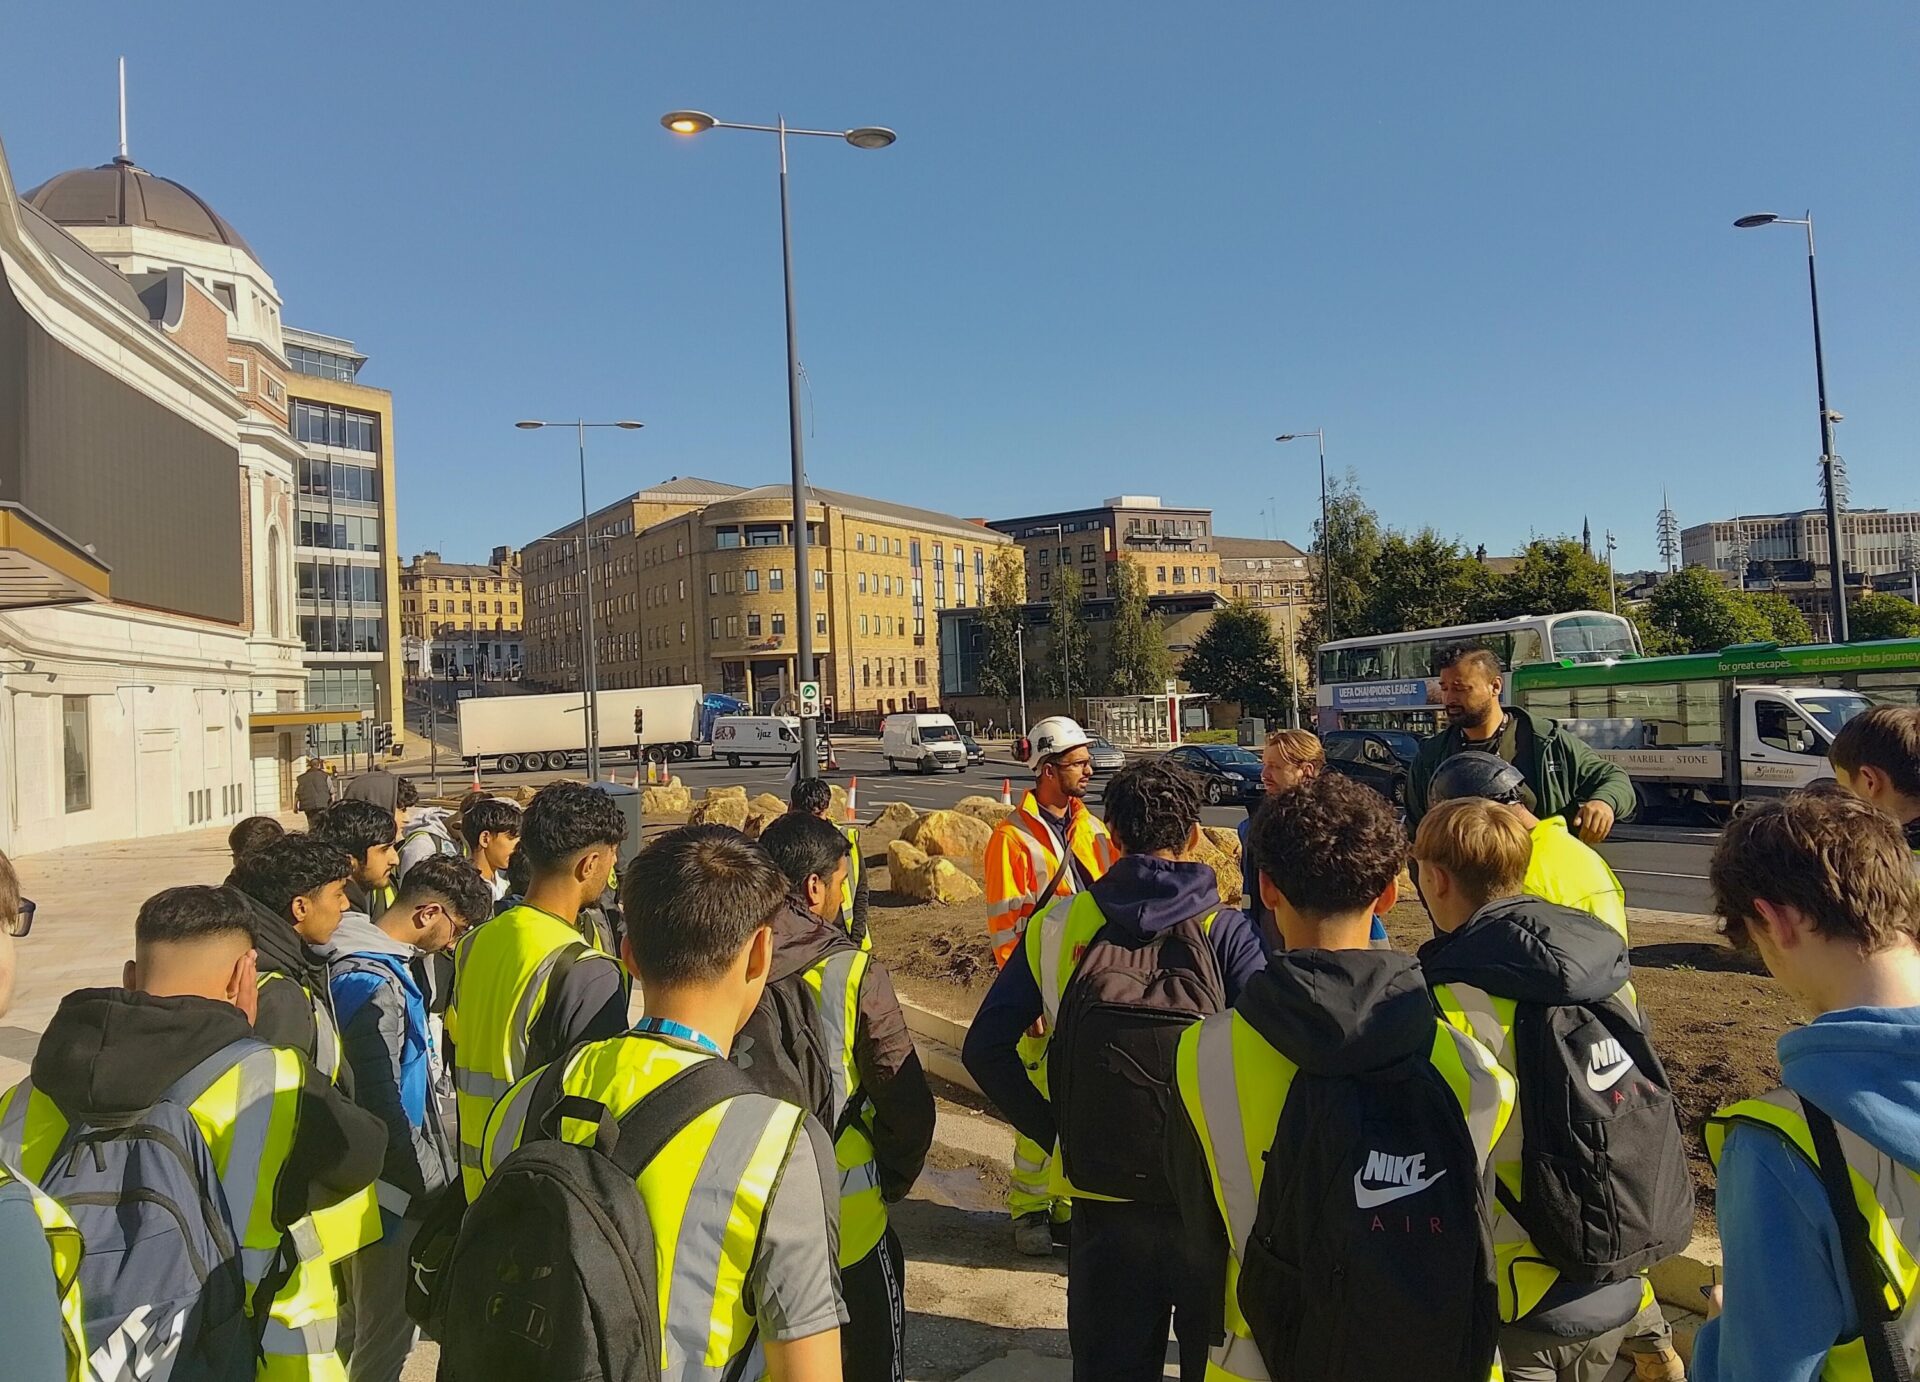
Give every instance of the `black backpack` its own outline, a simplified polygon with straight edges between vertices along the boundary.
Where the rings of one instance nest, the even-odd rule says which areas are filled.
[[[1517,1005],[1511,1039],[1523,1136],[1522,1192],[1516,1203],[1504,1185],[1496,1187],[1502,1206],[1521,1224],[1541,1256],[1570,1282],[1602,1284],[1621,1281],[1684,1249],[1691,1238],[1694,1205],[1685,1149],[1670,1083],[1642,1025],[1616,997],[1596,1004]]]
[[[1416,1374],[1425,1382],[1487,1382],[1500,1331],[1487,1188],[1490,1168],[1481,1167],[1457,1099],[1424,1055],[1418,1053],[1382,1070],[1334,1077],[1298,1072],[1278,1122],[1238,1283],[1238,1302],[1271,1376],[1294,1382],[1401,1382]]]
[[[835,1069],[841,1053],[829,1050],[818,1007],[801,970],[766,984],[755,1010],[734,1040],[730,1058],[756,1089],[812,1112],[824,1128],[837,1131],[842,1110],[835,1108]]]
[[[656,1242],[635,1178],[674,1136],[720,1101],[752,1090],[734,1065],[706,1059],[673,1076],[616,1122],[601,1103],[561,1092],[557,1072],[532,1091],[528,1127],[538,1131],[502,1162],[465,1215],[437,1295],[442,1303],[434,1331],[441,1342],[440,1376],[443,1382],[522,1382],[531,1378],[564,1378],[572,1382],[657,1382],[661,1378],[662,1334]],[[591,1147],[561,1141],[553,1133],[562,1116],[599,1122],[600,1134]]]
[[[1063,992],[1047,1057],[1050,1098],[1056,1114],[1064,1172],[1075,1187],[1085,1192],[1145,1203],[1172,1204],[1174,1195],[1164,1169],[1163,1150],[1172,1118],[1175,1053],[1181,1034],[1196,1021],[1226,1009],[1224,982],[1202,918],[1191,918],[1136,946],[1120,944],[1104,925],[1082,953]]]

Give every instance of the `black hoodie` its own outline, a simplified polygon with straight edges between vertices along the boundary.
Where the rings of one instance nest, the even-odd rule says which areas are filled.
[[[317,1030],[311,999],[315,999],[332,1015],[332,1003],[327,965],[285,917],[274,913],[264,904],[242,891],[252,922],[259,974],[277,974],[295,982],[262,984],[253,1033],[265,1042],[298,1050],[311,1064],[316,1058]],[[351,1095],[350,1073],[343,1064],[339,1076],[347,1081],[347,1093]]]
[[[935,1124],[935,1103],[886,969],[876,958],[870,961],[858,993],[854,1056],[860,1083],[870,1109],[868,1124],[883,1198],[890,1203],[903,1199],[919,1176],[932,1143]],[[837,921],[823,921],[792,900],[773,920],[774,954],[769,983],[803,972],[836,950],[853,949],[855,944]]]
[[[1249,979],[1234,1008],[1263,1039],[1303,1070],[1327,1077],[1384,1069],[1411,1058],[1424,1059],[1432,1049],[1438,1020],[1418,961],[1394,951],[1297,949],[1270,957],[1267,968]],[[1220,1219],[1200,1138],[1184,1112],[1170,1125],[1167,1168],[1184,1229],[1188,1268],[1201,1274],[1214,1312],[1211,1333],[1216,1342],[1223,1336],[1224,1281],[1229,1244]],[[1251,1130],[1257,1143],[1271,1140],[1272,1129]]]
[[[86,1118],[110,1121],[149,1107],[204,1058],[230,1043],[254,1035],[242,1012],[228,1003],[199,997],[159,997],[109,988],[81,989],[66,996],[48,1025],[30,1067],[32,1082],[71,1122]],[[370,1185],[380,1172],[385,1152],[386,1132],[378,1117],[354,1106],[309,1065],[301,1095],[294,1143],[275,1188],[273,1219],[280,1228]]]
[[[1494,996],[1545,1006],[1600,1003],[1612,997],[1630,980],[1630,967],[1625,943],[1613,929],[1590,914],[1529,896],[1517,896],[1488,902],[1455,931],[1424,943],[1418,954],[1429,984],[1462,983]],[[1528,1316],[1515,1327],[1568,1339],[1592,1338],[1616,1328],[1638,1313],[1642,1293],[1638,1278],[1599,1287],[1556,1282]]]

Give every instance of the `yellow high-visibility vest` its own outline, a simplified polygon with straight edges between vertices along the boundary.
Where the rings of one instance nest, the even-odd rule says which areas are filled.
[[[1900,1164],[1836,1121],[1835,1128],[1848,1169],[1855,1202],[1864,1217],[1873,1254],[1883,1280],[1887,1306],[1898,1313],[1896,1328],[1910,1363],[1920,1358],[1920,1308],[1915,1308],[1916,1290],[1920,1290],[1920,1172]],[[1763,1129],[1782,1138],[1818,1174],[1818,1157],[1799,1097],[1782,1087],[1758,1097],[1739,1101],[1718,1111],[1705,1124],[1705,1141],[1711,1161],[1718,1169],[1728,1131],[1739,1124]],[[1859,1337],[1831,1346],[1820,1375],[1822,1382],[1872,1382],[1864,1343]]]
[[[1106,921],[1090,892],[1083,891],[1047,902],[1028,923],[1022,944],[1023,957],[1033,973],[1042,999],[1046,1030],[1039,1040],[1043,1068],[1057,1024],[1059,1006],[1081,956]],[[1075,1188],[1068,1177],[1057,1140],[1048,1164],[1049,1192],[1057,1198],[1115,1199]],[[1201,920],[1202,932],[1209,934],[1217,912],[1210,912]],[[1050,1081],[1038,1086],[1043,1094],[1048,1092]]]
[[[209,1148],[224,1196],[241,1228],[240,1256],[249,1316],[254,1310],[253,1292],[268,1273],[292,1256],[294,1272],[270,1304],[268,1319],[259,1328],[264,1349],[257,1376],[275,1382],[314,1378],[338,1382],[346,1376],[336,1354],[337,1312],[329,1259],[309,1216],[283,1232],[273,1224],[274,1192],[295,1140],[300,1095],[306,1079],[306,1059],[296,1051],[249,1040],[235,1043],[223,1052],[224,1068],[204,1073],[205,1089],[187,1105]],[[68,1131],[68,1121],[55,1104],[27,1079],[0,1097],[0,1156],[32,1179],[44,1173]]]
[[[666,1376],[726,1376],[748,1382],[766,1376],[761,1341],[744,1291],[771,1196],[804,1129],[804,1112],[796,1106],[756,1092],[725,1099],[684,1127],[638,1175],[636,1184],[664,1258],[659,1265],[662,1368]],[[564,1092],[601,1103],[616,1121],[681,1070],[715,1056],[631,1034],[583,1045],[567,1056],[561,1082]],[[531,1094],[545,1067],[527,1073],[497,1104],[483,1131],[482,1181],[522,1142]],[[558,1134],[568,1142],[591,1144],[599,1124],[562,1116]],[[718,1248],[718,1260],[682,1261],[678,1255],[686,1244]]]
[[[31,1180],[12,1171],[5,1161],[0,1159],[0,1188],[10,1183],[20,1184],[29,1195],[35,1215],[45,1233],[61,1316],[68,1382],[87,1382],[90,1377],[87,1364],[89,1353],[84,1334],[84,1316],[78,1280],[83,1244],[80,1233],[64,1209]],[[8,1301],[7,1308],[17,1310],[38,1309],[34,1302]]]
[[[861,950],[836,950],[804,972],[803,979],[823,1018],[827,1046],[836,1058],[833,1074],[834,1113],[838,1121],[849,1103],[859,1098],[861,1087],[855,1056],[860,986],[869,967],[870,956]],[[839,1263],[843,1268],[859,1262],[882,1240],[889,1220],[881,1191],[868,1118],[863,1114],[849,1121],[834,1142],[840,1189],[840,1228]]]
[[[855,924],[855,900],[863,866],[856,827],[846,827],[843,832],[850,844],[847,872],[842,885],[842,902],[840,924],[852,937]],[[855,938],[863,951],[870,952],[874,949],[870,928]]]
[[[1264,1039],[1239,1013],[1230,1009],[1184,1031],[1176,1055],[1176,1087],[1201,1144],[1230,1249],[1225,1278],[1225,1341],[1210,1349],[1207,1382],[1268,1382],[1269,1374],[1238,1301],[1240,1266],[1252,1233],[1262,1183],[1267,1170],[1266,1155],[1299,1068]],[[1438,1019],[1429,1059],[1458,1102],[1482,1167],[1514,1112],[1514,1081],[1470,1038]],[[1500,1376],[1497,1357],[1490,1378]]]
[[[481,1133],[493,1104],[526,1072],[531,1031],[548,996],[549,980],[562,952],[570,947],[593,950],[576,929],[556,916],[523,903],[464,935],[456,948],[454,988],[445,1015],[445,1030],[452,1045],[461,1173],[469,1200],[478,1194],[483,1178],[480,1174]]]

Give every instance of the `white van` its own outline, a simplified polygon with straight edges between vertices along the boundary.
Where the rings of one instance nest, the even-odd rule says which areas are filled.
[[[800,748],[800,720],[790,716],[729,715],[719,717],[714,721],[712,733],[712,753],[715,758],[722,759],[731,767],[739,767],[744,762],[757,766],[763,761],[782,761],[796,758]]]
[[[890,771],[899,771],[902,765],[910,765],[925,773],[949,769],[964,771],[968,765],[965,745],[952,718],[944,713],[898,713],[887,716],[882,725],[882,750]]]

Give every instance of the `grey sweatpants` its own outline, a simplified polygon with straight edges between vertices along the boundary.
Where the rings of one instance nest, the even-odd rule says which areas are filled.
[[[393,1228],[389,1219],[389,1231],[377,1242],[357,1252],[341,1264],[339,1352],[346,1365],[349,1382],[399,1382],[404,1365],[418,1335],[404,1308],[411,1243],[419,1225],[408,1219]]]

